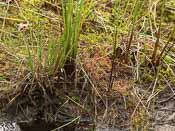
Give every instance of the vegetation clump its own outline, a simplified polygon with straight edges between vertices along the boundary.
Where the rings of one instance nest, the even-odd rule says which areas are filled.
[[[157,106],[164,100],[157,102],[161,98],[161,94],[171,95],[174,91],[174,43],[175,39],[174,10],[175,6],[172,0],[153,1],[139,0],[130,0],[126,1],[118,0],[113,1],[105,0],[100,1],[90,0],[64,0],[60,1],[38,0],[24,0],[20,1],[16,0],[9,0],[0,2],[0,40],[0,93],[1,107],[5,109],[8,113],[15,113],[20,122],[27,119],[30,123],[36,120],[57,124],[53,127],[57,129],[71,125],[71,129],[75,128],[84,129],[85,125],[91,128],[98,127],[98,124],[118,128],[122,130],[127,128],[133,130],[150,130],[153,126],[152,120]]]

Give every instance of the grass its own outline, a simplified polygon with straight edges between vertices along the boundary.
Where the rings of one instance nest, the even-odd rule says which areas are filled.
[[[32,46],[36,46],[38,48],[31,51],[29,45],[25,39],[24,41],[25,45],[28,52],[28,62],[29,66],[34,78],[38,79],[39,80],[41,76],[38,76],[44,71],[49,72],[49,75],[54,75],[61,71],[60,70],[64,68],[65,64],[69,64],[73,66],[75,63],[77,54],[78,40],[79,34],[81,27],[82,23],[81,22],[81,14],[84,3],[84,1],[82,0],[78,3],[73,2],[73,0],[68,0],[70,1],[62,1],[63,22],[63,28],[64,30],[60,38],[56,38],[50,41],[48,45],[44,45],[45,42],[47,42],[47,41],[43,41],[45,36],[43,36],[42,32],[43,31],[39,29],[42,28],[40,21],[40,18],[38,18],[37,22],[39,30],[35,33],[34,33],[32,27],[30,30],[30,37],[33,41]],[[33,59],[33,54],[37,54],[36,58],[34,57]],[[76,17],[72,16],[75,15]],[[73,13],[76,12],[76,14]]]
[[[62,1],[63,10],[64,26],[64,30],[63,34],[61,38],[61,42],[60,42],[63,47],[63,51],[60,57],[59,55],[56,61],[58,62],[55,65],[55,71],[60,68],[63,68],[65,64],[72,64],[72,66],[75,64],[77,53],[78,42],[79,34],[81,27],[81,14],[83,7],[84,2],[83,0],[79,1],[80,2],[76,4],[77,8],[77,9],[74,10],[75,7],[74,4],[73,0],[68,0],[70,1]],[[76,12],[75,16],[77,16],[74,19],[73,14],[74,16],[73,12]]]
[[[109,120],[110,115],[116,119],[122,119],[121,116],[117,116],[120,112],[114,113],[115,105],[110,103],[120,103],[119,98],[115,98],[115,88],[122,97],[122,102],[123,112],[129,113],[128,120],[133,130],[141,129],[146,130],[152,125],[149,122],[151,111],[159,94],[168,88],[166,81],[168,78],[173,84],[174,72],[174,38],[175,32],[174,23],[174,6],[172,6],[174,2],[169,0],[155,1],[127,0],[129,1],[115,0],[114,2],[106,0],[100,1],[89,0],[87,1],[81,0],[77,1],[71,0],[64,0],[55,2],[38,0],[39,1],[25,1],[15,1],[11,3],[0,2],[0,11],[4,12],[0,14],[0,22],[2,26],[0,28],[0,36],[2,44],[9,49],[9,54],[13,54],[18,69],[17,76],[12,79],[20,83],[15,86],[20,92],[17,91],[16,96],[12,95],[10,103],[17,99],[18,95],[22,98],[25,92],[29,99],[34,102],[33,92],[39,92],[38,96],[40,101],[44,97],[43,103],[47,103],[52,98],[49,94],[58,97],[64,95],[60,99],[64,101],[59,108],[66,106],[67,100],[71,107],[72,103],[80,112],[94,112],[90,115],[95,114],[94,118],[99,118],[103,115],[103,120],[110,124],[115,120]],[[7,77],[3,75],[5,71],[0,68],[0,81],[7,81]],[[72,97],[78,99],[78,102],[71,102]],[[81,113],[76,116],[73,120],[80,119]],[[75,88],[72,84],[66,83],[73,83],[79,87]],[[0,60],[0,66],[4,62]],[[66,90],[63,94],[62,89]],[[22,93],[21,97],[18,93]],[[46,113],[49,112],[46,108]],[[75,84],[74,82],[80,82]]]

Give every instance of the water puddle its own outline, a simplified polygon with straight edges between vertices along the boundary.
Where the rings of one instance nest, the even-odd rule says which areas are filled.
[[[54,131],[88,131],[92,130],[92,126],[91,129],[87,127],[76,128],[70,125],[65,127],[61,129],[56,129],[58,126],[55,125],[57,124],[50,124],[42,122],[37,121],[30,124],[26,124],[26,122],[24,122],[16,123],[15,121],[4,119],[4,121],[1,117],[0,124],[0,131],[52,131],[54,129],[55,129]],[[95,131],[122,131],[120,130],[115,128],[111,128],[105,127],[101,125],[97,125],[97,128],[96,126]]]
[[[65,126],[60,129],[56,129],[61,126],[62,126],[60,123],[60,125],[52,123],[51,124],[40,121],[35,121],[31,123],[23,122],[16,122],[12,120],[4,119],[4,118],[2,119],[1,117],[0,124],[0,131],[89,131],[89,129],[85,127],[83,130],[81,127],[81,130],[77,130],[78,128],[76,130],[75,126],[70,124],[70,125]]]
[[[16,122],[12,121],[4,120],[5,121],[1,121],[0,124],[0,131],[22,131]]]
[[[5,121],[1,123],[0,124],[0,131],[50,131],[56,128],[56,126],[51,124],[39,123],[33,123],[31,126],[30,124],[26,125],[25,123],[18,123],[10,121]],[[54,131],[74,131],[72,130],[66,130],[61,129],[57,130]]]

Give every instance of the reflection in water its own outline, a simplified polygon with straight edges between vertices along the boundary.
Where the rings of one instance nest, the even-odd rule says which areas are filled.
[[[20,127],[21,131],[51,131],[51,130],[56,128],[56,126],[51,124],[47,124],[43,122],[39,121],[34,121],[36,122],[33,122],[29,124],[28,124],[24,122],[19,122],[18,124]]]
[[[0,131],[51,131],[51,130],[56,128],[62,125],[52,124],[54,123],[49,124],[42,121],[35,121],[29,124],[25,122],[20,122],[16,123],[15,121],[5,120],[4,121],[0,120]],[[87,131],[94,130],[94,126],[92,130],[92,127],[85,126],[81,127],[76,127],[76,128],[75,130],[75,125],[70,125],[68,126],[67,126],[61,129],[57,130],[58,131]],[[98,125],[97,123],[97,126],[95,130],[98,131],[121,131],[115,128],[104,127],[104,125]],[[129,130],[124,130],[127,131]]]
[[[0,123],[0,131],[21,131],[19,126],[18,126],[16,122],[10,121],[4,121]]]
[[[54,129],[55,129],[63,124],[66,124],[64,123],[60,124],[52,123],[46,123],[42,121],[36,120],[38,121],[35,121],[29,124],[30,123],[20,122],[18,124],[20,127],[21,131],[50,131]],[[55,130],[56,131],[73,131],[75,130],[75,126],[71,125],[68,125],[68,126],[61,128],[63,129]]]

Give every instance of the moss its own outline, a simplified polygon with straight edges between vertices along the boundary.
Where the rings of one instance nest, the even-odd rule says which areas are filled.
[[[158,75],[160,79],[166,78],[170,78],[173,77],[174,73],[171,67],[166,67],[168,68],[162,68],[159,73]]]
[[[6,80],[7,76],[3,73],[4,74],[0,73],[0,81],[2,81]]]
[[[149,125],[148,124],[149,121],[146,113],[145,109],[142,108],[144,107],[139,107],[135,114],[135,116],[133,116],[132,121],[133,127],[135,131],[137,131],[141,129],[141,130],[146,131],[147,131],[146,127],[147,129]]]
[[[89,44],[89,45],[100,44],[105,44],[109,43],[109,45],[112,44],[113,38],[112,40],[112,36],[108,35],[104,34],[106,33],[101,33],[97,35],[96,33],[89,33],[87,34],[81,34],[80,36],[80,40],[85,42]]]

